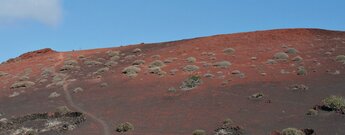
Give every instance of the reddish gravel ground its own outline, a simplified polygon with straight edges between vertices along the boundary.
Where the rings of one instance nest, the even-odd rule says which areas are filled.
[[[178,41],[161,43],[132,45],[122,47],[66,52],[57,52],[47,49],[26,54],[6,63],[0,65],[0,71],[8,74],[0,77],[0,113],[4,114],[0,119],[40,112],[50,112],[59,106],[67,106],[74,111],[80,111],[87,114],[86,121],[73,131],[66,132],[63,134],[79,135],[112,134],[120,134],[115,131],[115,126],[123,122],[131,122],[134,126],[134,130],[123,134],[136,135],[191,135],[195,129],[203,129],[209,134],[213,134],[220,122],[227,118],[231,118],[235,124],[243,128],[246,134],[253,135],[269,135],[274,131],[279,131],[285,128],[292,127],[302,129],[311,128],[319,135],[344,134],[345,115],[335,112],[319,111],[318,116],[305,116],[306,112],[315,106],[320,104],[323,99],[331,95],[345,96],[345,64],[334,60],[339,55],[345,55],[345,32],[314,29],[284,29],[278,30],[262,31],[205,37]],[[177,58],[160,69],[167,73],[162,76],[148,73],[148,65],[155,60],[165,60],[169,58]],[[266,64],[267,60],[273,58],[274,53],[286,51],[290,47],[298,50],[297,54],[290,54],[287,61],[274,64]],[[110,67],[106,72],[96,75],[92,73],[106,66],[102,65],[111,59],[107,54],[108,50],[120,51],[120,59],[115,61],[119,64]],[[199,86],[191,90],[185,91],[179,88],[183,81],[191,75],[201,76],[202,82]],[[145,64],[139,66],[141,70],[136,77],[126,77],[121,71],[132,64],[136,60],[145,60]],[[10,89],[11,85],[25,75],[29,77],[29,81],[36,82],[33,86],[26,88]],[[53,75],[64,74],[68,76],[64,82],[64,86],[46,86],[52,83]],[[62,72],[58,71],[66,60],[77,60],[79,67]],[[42,78],[42,68],[52,67],[55,71],[48,77],[46,82],[39,82]],[[232,64],[227,68],[220,68],[212,66],[212,62],[228,61]],[[259,92],[264,93],[264,98],[260,100],[249,100],[248,96]],[[309,87],[308,90],[290,90],[290,85],[303,84]],[[200,68],[193,72],[186,72],[182,69],[187,65],[195,65]],[[88,66],[84,62],[89,60],[94,60],[104,63],[100,65]],[[307,75],[297,75],[297,69],[302,66],[307,70]],[[236,50],[232,55],[224,54],[223,50],[230,47]],[[196,57],[196,63],[188,63],[185,59],[189,57]],[[53,92],[57,92],[62,95],[55,98],[47,98]],[[304,61],[298,62],[291,61],[296,56],[302,57]],[[232,74],[235,69],[243,73],[243,77]],[[75,94],[72,90],[80,86],[84,90]],[[215,76],[211,78],[202,77],[206,73],[210,73]],[[178,70],[173,76],[169,73],[173,68]],[[136,48],[140,48],[140,52],[135,53],[131,52]],[[8,97],[15,92],[21,93],[17,96]],[[176,88],[176,92],[167,91],[172,87]],[[153,55],[159,55],[159,58],[152,58]],[[108,83],[102,88],[101,83]],[[70,95],[72,101],[67,100]],[[68,92],[64,92],[64,87]]]

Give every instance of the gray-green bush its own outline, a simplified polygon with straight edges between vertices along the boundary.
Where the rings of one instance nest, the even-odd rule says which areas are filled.
[[[183,71],[189,72],[193,72],[194,71],[199,70],[199,67],[195,65],[188,65],[184,67],[183,66]]]
[[[202,82],[201,77],[199,76],[194,75],[187,78],[187,79],[183,81],[181,86],[179,87],[183,90],[190,90],[195,88],[201,84]]]
[[[139,67],[135,66],[129,66],[125,68],[122,70],[122,73],[129,77],[136,77],[141,70]]]

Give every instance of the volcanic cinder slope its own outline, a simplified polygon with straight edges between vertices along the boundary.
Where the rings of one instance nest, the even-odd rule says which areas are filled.
[[[300,129],[312,129],[317,135],[345,134],[344,126],[345,118],[342,110],[333,111],[318,109],[317,105],[323,105],[322,100],[330,95],[345,96],[345,65],[339,56],[345,54],[345,32],[314,29],[285,29],[212,36],[178,41],[150,44],[142,44],[91,50],[64,52],[58,52],[48,49],[28,53],[0,65],[0,125],[13,118],[39,113],[52,112],[59,106],[66,106],[72,111],[81,113],[85,116],[85,120],[66,131],[61,132],[47,132],[35,130],[41,134],[94,135],[126,134],[139,135],[191,135],[195,129],[205,130],[207,134],[215,134],[220,122],[227,118],[233,119],[236,128],[242,131],[238,134],[261,135],[280,134],[276,132],[289,127]],[[116,126],[124,122],[131,122],[135,129],[125,133],[116,132]],[[34,118],[18,125],[20,128],[35,129]],[[19,134],[24,131],[17,129],[4,128],[0,134]],[[183,85],[183,81],[192,76],[197,84],[187,85],[187,90]],[[309,116],[305,113],[313,107],[319,114],[315,116]],[[50,125],[52,131],[57,127],[62,126],[58,122]],[[123,71],[127,67],[132,66],[134,60],[136,65],[129,70]],[[160,66],[159,59],[164,65]]]

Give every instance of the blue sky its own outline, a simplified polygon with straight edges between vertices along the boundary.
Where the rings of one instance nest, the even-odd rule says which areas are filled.
[[[231,33],[283,28],[318,28],[345,31],[345,0],[96,0],[92,1],[80,0],[0,0],[0,61],[4,61],[11,57],[15,57],[26,52],[43,48],[52,48],[59,51],[63,51],[109,47],[139,43],[158,42],[176,40],[210,35]]]

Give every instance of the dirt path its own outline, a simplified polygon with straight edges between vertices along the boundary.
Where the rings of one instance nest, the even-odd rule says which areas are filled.
[[[80,107],[74,102],[72,97],[69,91],[68,90],[68,86],[69,82],[67,80],[68,76],[66,76],[63,81],[64,81],[63,89],[66,101],[67,101],[68,105],[69,106],[76,111],[81,112],[83,113],[94,121],[98,123],[101,128],[102,126],[103,130],[103,135],[111,135],[109,126],[108,125],[105,121],[99,118],[93,114],[88,112]],[[63,53],[59,53],[58,60],[60,61],[54,64],[54,68],[56,68],[56,67],[64,62],[65,58]],[[57,74],[56,72],[53,74]]]

